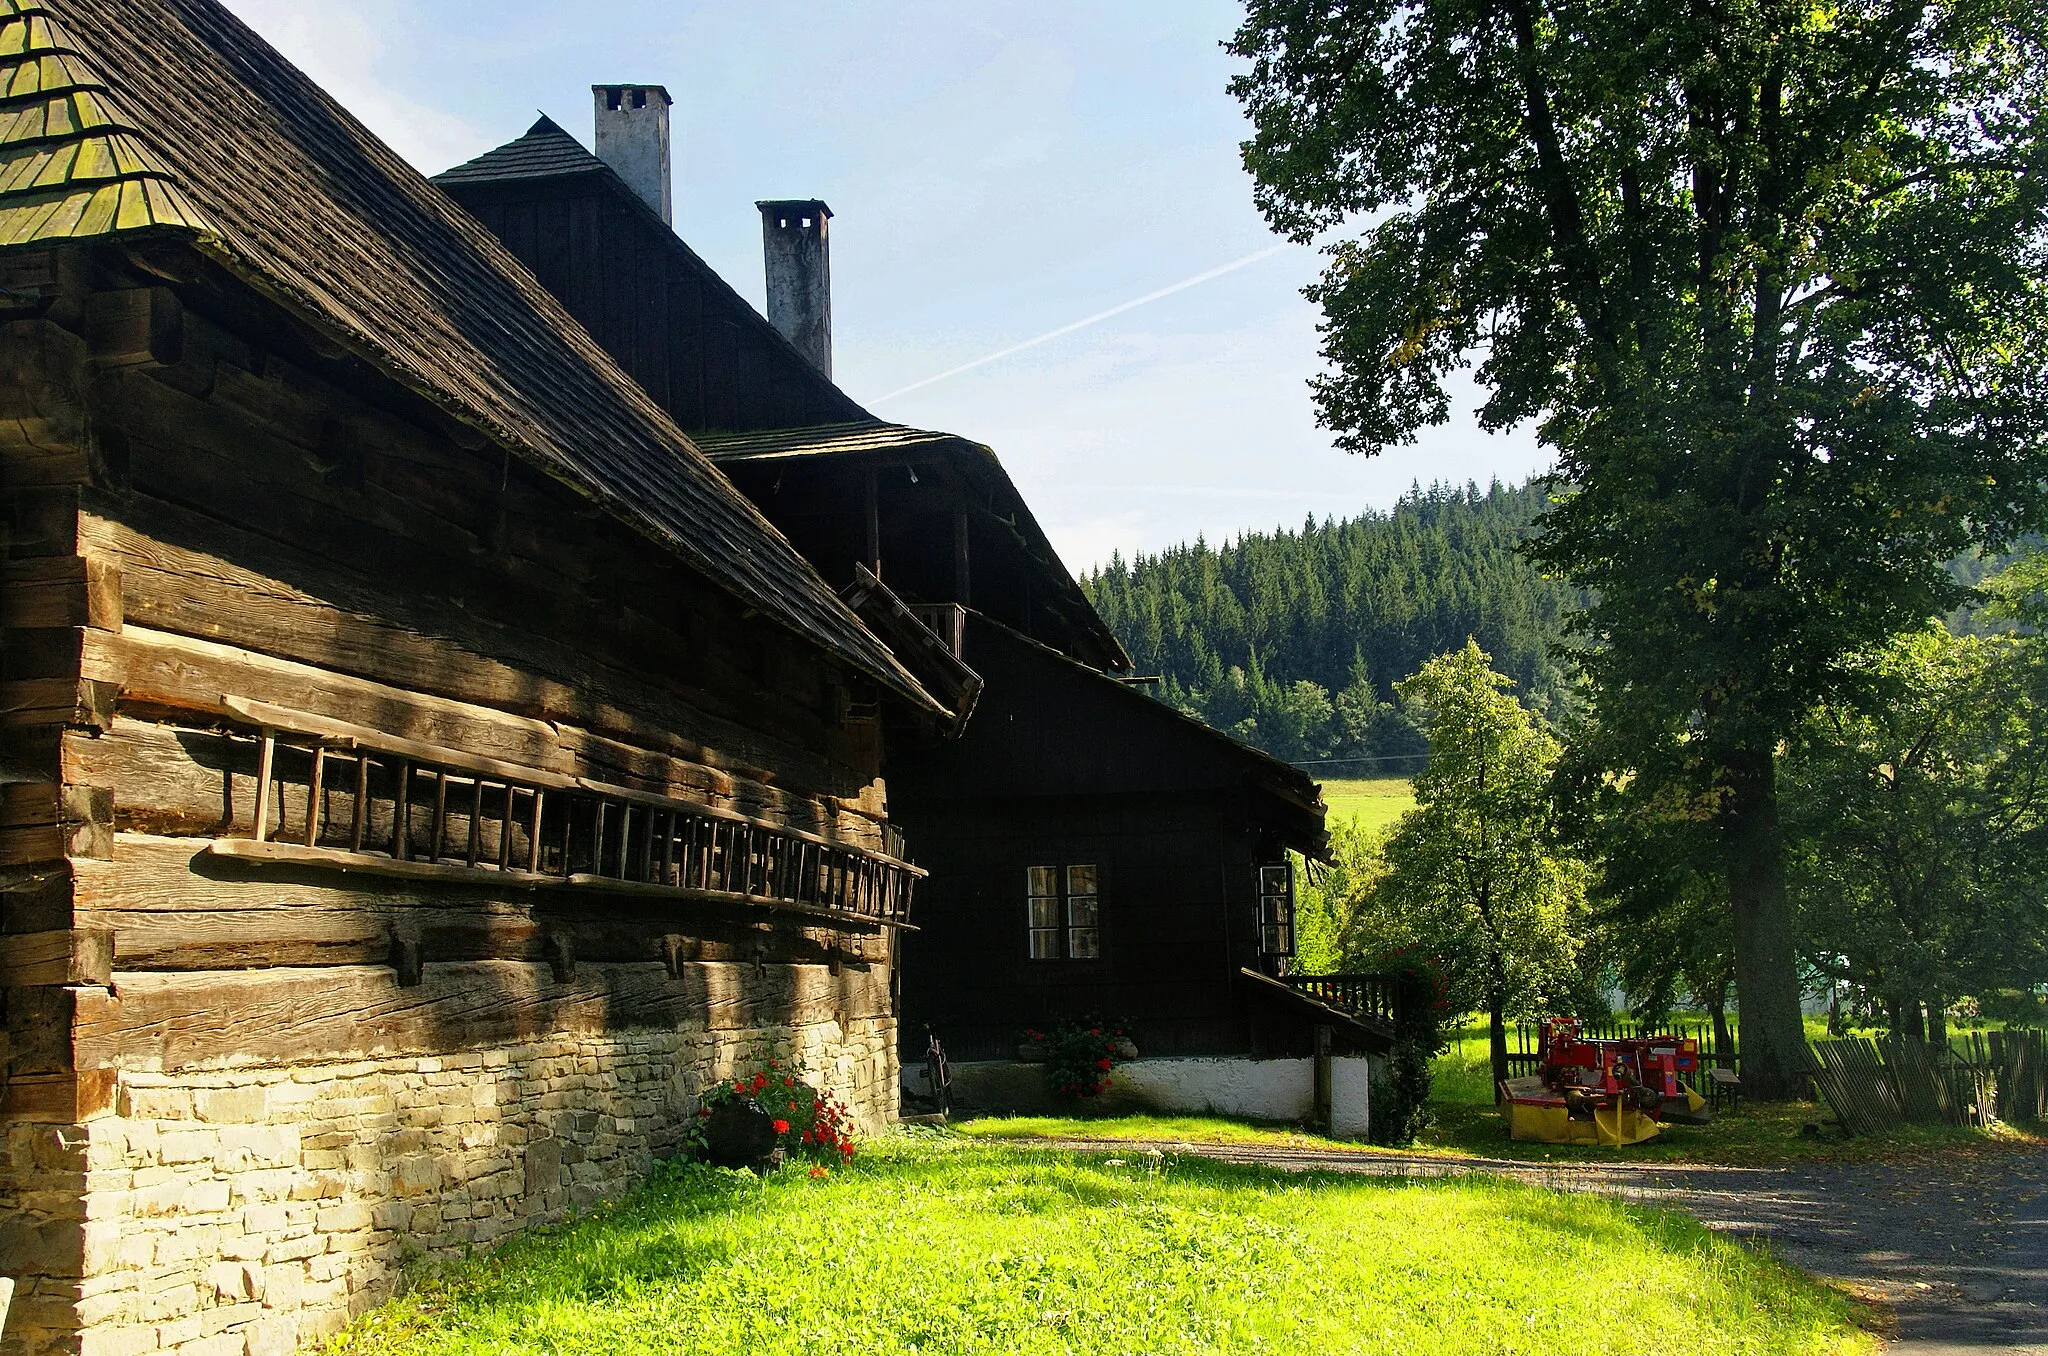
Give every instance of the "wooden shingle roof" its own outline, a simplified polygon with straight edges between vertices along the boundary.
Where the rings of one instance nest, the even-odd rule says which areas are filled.
[[[589,498],[712,581],[925,710],[942,709],[752,506],[501,245],[287,61],[212,0],[0,0],[0,248],[139,233],[175,235],[437,406]]]
[[[543,178],[605,171],[605,164],[550,118],[544,115],[520,137],[433,177],[434,183],[495,182],[510,179]]]
[[[1037,598],[1061,617],[1070,637],[1069,650],[1109,671],[1130,672],[1133,662],[1066,566],[992,448],[960,436],[872,419],[827,425],[735,433],[701,432],[695,436],[698,446],[721,468],[817,468],[850,462],[869,465],[930,458],[942,461],[978,488],[978,498],[991,512],[1007,518],[1015,539],[1034,576]]]

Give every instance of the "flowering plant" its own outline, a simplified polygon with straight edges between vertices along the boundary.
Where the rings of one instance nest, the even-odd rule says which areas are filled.
[[[750,1102],[771,1117],[777,1146],[787,1153],[843,1162],[855,1155],[851,1113],[838,1098],[808,1082],[801,1062],[764,1054],[752,1059],[753,1073],[738,1072],[702,1091],[699,1109],[686,1138],[700,1154],[704,1148],[704,1127],[717,1107],[732,1102]]]
[[[1079,1099],[1093,1098],[1109,1091],[1111,1071],[1120,1060],[1119,1047],[1128,1047],[1128,1038],[1119,1025],[1088,1017],[1047,1032],[1026,1029],[1023,1039],[1042,1059],[1048,1083],[1055,1095]]]

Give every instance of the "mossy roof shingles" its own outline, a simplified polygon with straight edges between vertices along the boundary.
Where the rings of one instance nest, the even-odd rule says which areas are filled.
[[[421,395],[578,490],[743,600],[927,710],[942,710],[752,506],[499,243],[288,62],[213,0],[0,0],[0,248],[141,231],[179,233],[264,293],[292,308]]]

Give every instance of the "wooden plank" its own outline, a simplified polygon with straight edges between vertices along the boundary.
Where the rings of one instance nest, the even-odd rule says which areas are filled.
[[[680,577],[673,562],[643,542],[605,533],[585,505],[523,467],[508,476],[500,457],[451,458],[446,444],[381,428],[363,440],[368,450],[364,483],[345,492],[326,485],[300,445],[272,434],[263,422],[211,402],[183,399],[148,379],[115,373],[106,384],[106,416],[131,436],[135,487],[156,498],[232,506],[242,524],[278,539],[316,542],[329,563],[362,572],[360,583],[401,583],[400,571],[436,579],[441,595],[460,597],[586,650],[588,658],[607,653],[642,675],[676,686],[686,674],[698,705],[730,720],[758,727],[760,685],[731,663],[722,628],[739,619],[737,605]],[[827,710],[788,703],[770,714],[797,749],[833,738]],[[338,391],[324,410],[354,427],[361,405]],[[660,604],[648,617],[619,611],[628,586]],[[815,674],[815,661],[765,669],[771,688],[778,673]],[[678,628],[679,612],[708,623]]]
[[[182,358],[184,332],[183,311],[170,287],[154,287],[98,290],[86,300],[86,336],[96,362],[110,368],[144,363],[175,364]]]
[[[222,838],[210,840],[201,851],[207,857],[259,866],[278,865],[372,877],[525,890],[553,889],[667,900],[682,904],[712,904],[828,918],[838,922],[915,931],[913,926],[868,915],[800,905],[733,892],[664,886],[581,872],[564,878],[515,870],[505,871],[454,863],[401,860],[377,854],[344,852],[336,849],[309,848],[297,843]]]
[[[97,557],[49,556],[0,563],[0,626],[17,629],[39,629],[86,626],[118,631],[123,623],[122,584],[119,566]]]
[[[69,855],[71,835],[64,825],[53,824],[18,828],[0,829],[0,864],[13,865],[58,861]]]
[[[221,698],[227,693],[385,731],[397,736],[563,773],[573,773],[573,764],[560,750],[551,724],[275,658],[231,646],[130,625],[119,636],[88,631],[83,657],[87,677],[121,685],[124,705],[186,711],[210,717],[219,713]]]
[[[76,1039],[79,1061],[90,1066],[158,1060],[171,1067],[210,1062],[233,1064],[447,1052],[467,1046],[628,1029],[735,1030],[877,1016],[888,1012],[886,971],[849,969],[835,977],[825,965],[755,967],[746,963],[684,961],[673,979],[662,962],[578,965],[573,980],[555,984],[545,964],[506,962],[437,964],[428,959],[417,986],[401,986],[389,965],[177,974],[115,972],[120,1002],[79,1014]]]
[[[219,701],[220,710],[250,725],[322,738],[343,749],[361,749],[477,773],[494,778],[515,780],[557,789],[570,789],[579,785],[581,779],[536,766],[477,756],[464,750],[423,741],[408,739],[355,723],[226,694]]]
[[[117,688],[109,683],[82,681],[75,678],[36,678],[0,683],[0,728],[57,725],[104,730],[113,721]]]
[[[114,935],[111,930],[96,928],[0,935],[0,988],[30,987],[53,985],[107,985],[111,979],[114,951]]]
[[[103,1068],[70,1072],[11,1076],[0,1091],[0,1120],[64,1124],[77,1123],[113,1110],[118,1076],[116,1070]]]
[[[111,861],[74,862],[70,907],[79,925],[113,930],[121,969],[233,969],[273,966],[383,963],[393,931],[418,939],[428,960],[511,959],[540,961],[543,926],[573,933],[579,955],[592,961],[641,961],[664,956],[662,937],[687,932],[703,959],[724,959],[765,945],[770,961],[823,963],[835,943],[832,928],[747,907],[616,897],[598,910],[582,890],[513,888],[487,870],[478,884],[455,886],[436,880],[364,879],[274,866],[255,878],[244,872],[205,874],[210,862],[194,840],[121,833]]]
[[[119,638],[86,631],[85,667],[95,680],[121,684],[131,708],[173,715],[186,711],[192,721],[229,711],[250,722],[356,738],[372,747],[399,752],[420,745],[419,758],[542,783],[578,772],[578,753],[591,747],[589,738],[573,739],[571,749],[549,723],[342,675],[198,639],[129,626]],[[783,805],[808,812],[791,818],[855,826],[842,841],[865,852],[876,831],[870,820],[823,811],[816,800],[782,797]],[[643,750],[643,756],[676,770],[675,760]],[[789,823],[754,819],[783,831],[804,832]],[[738,815],[726,807],[704,804],[706,813]],[[631,787],[614,787],[606,793],[648,795]]]

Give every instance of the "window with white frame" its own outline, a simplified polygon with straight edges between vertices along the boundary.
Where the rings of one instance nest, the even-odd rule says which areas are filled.
[[[1089,960],[1101,957],[1100,913],[1097,866],[1090,864],[1071,864],[1063,866],[1034,866],[1027,868],[1027,914],[1028,954],[1032,960]]]
[[[1260,947],[1263,954],[1275,956],[1293,956],[1295,948],[1293,884],[1291,862],[1279,862],[1258,867]]]

